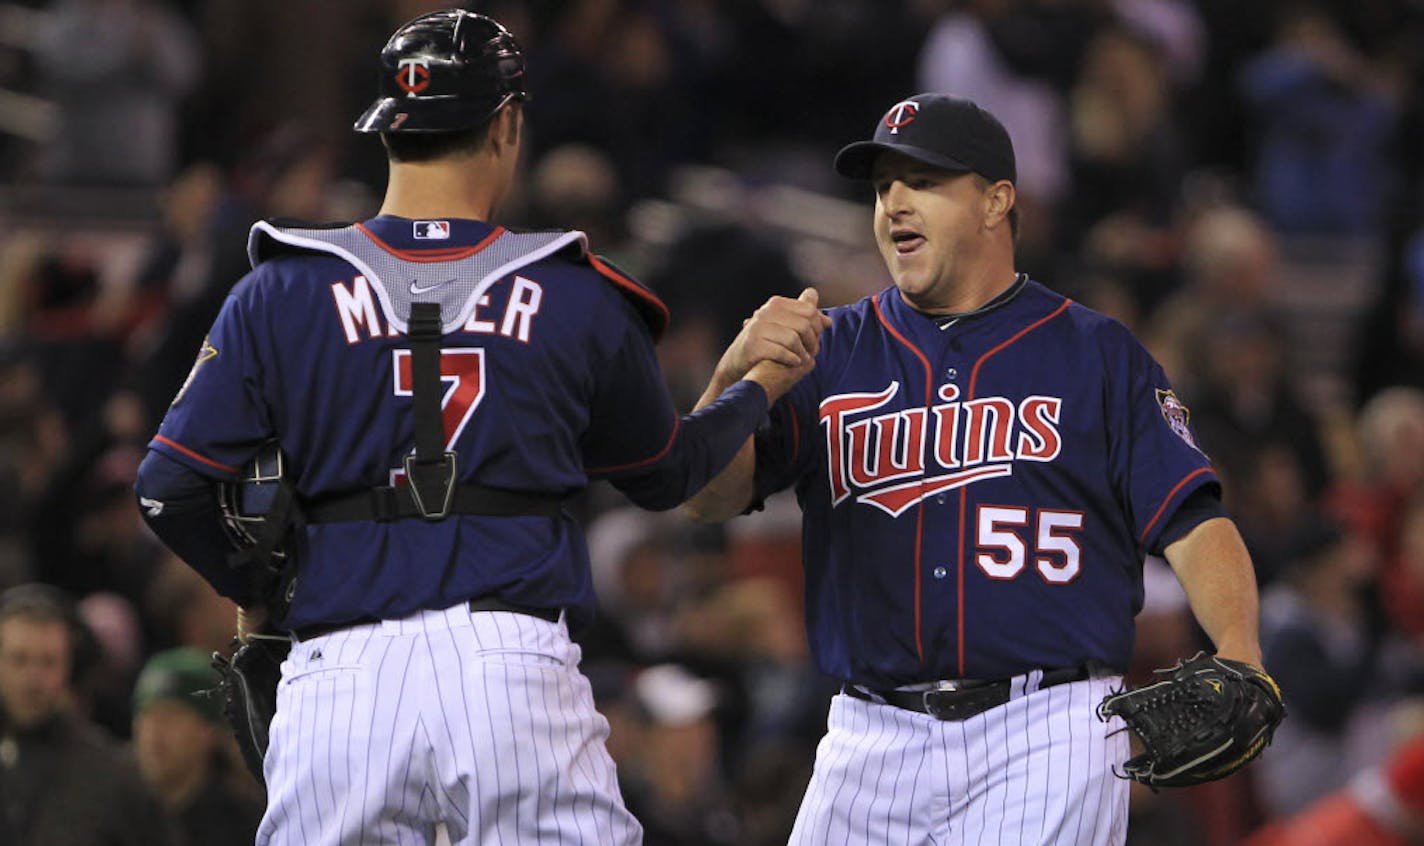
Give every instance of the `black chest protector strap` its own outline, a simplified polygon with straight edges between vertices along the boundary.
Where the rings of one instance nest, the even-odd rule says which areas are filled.
[[[407,456],[404,462],[409,486],[420,516],[428,520],[441,520],[450,513],[457,471],[456,452],[446,450],[441,407],[440,345],[442,334],[439,303],[419,302],[411,305],[408,335],[411,351],[415,453]]]
[[[436,522],[452,514],[492,516],[559,516],[564,498],[555,495],[522,493],[476,485],[457,485],[458,467],[457,453],[446,449],[441,399],[443,394],[440,367],[442,328],[439,303],[420,302],[411,305],[408,334],[411,360],[415,451],[404,459],[407,487],[380,487],[303,503],[303,515],[307,524],[365,520],[383,522],[416,516]]]

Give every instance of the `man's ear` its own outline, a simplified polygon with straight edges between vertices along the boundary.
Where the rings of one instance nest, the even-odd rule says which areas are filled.
[[[994,228],[1006,222],[1009,213],[1016,203],[1016,191],[1014,185],[1006,180],[1001,180],[988,186],[984,191],[983,198],[984,223],[987,228]]]

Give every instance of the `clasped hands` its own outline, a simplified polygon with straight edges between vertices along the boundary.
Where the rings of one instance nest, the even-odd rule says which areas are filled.
[[[774,402],[812,370],[820,347],[820,336],[832,321],[818,309],[819,296],[814,288],[805,288],[797,299],[773,296],[746,320],[740,333],[724,353],[717,366],[715,380],[725,386],[745,378],[757,382],[766,390],[770,402]]]

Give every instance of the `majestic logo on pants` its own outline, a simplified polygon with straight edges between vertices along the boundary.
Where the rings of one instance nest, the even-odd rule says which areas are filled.
[[[855,493],[855,502],[873,506],[895,518],[926,497],[986,479],[1011,475],[1014,460],[1050,462],[1060,454],[1062,441],[1058,428],[1062,398],[1034,395],[1015,402],[1003,397],[986,397],[960,402],[958,386],[944,385],[937,394],[942,403],[927,407],[910,408],[872,416],[866,414],[889,404],[899,394],[900,384],[894,381],[877,393],[847,393],[828,397],[820,403],[820,419],[826,430],[829,481],[834,506]]]

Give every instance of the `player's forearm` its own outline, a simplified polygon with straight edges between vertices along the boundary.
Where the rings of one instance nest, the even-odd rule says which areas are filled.
[[[226,562],[232,547],[220,526],[221,514],[211,481],[156,452],[150,452],[139,467],[135,487],[141,511],[146,522],[163,543],[214,587],[217,592],[241,604],[254,604],[257,600],[251,580]]]
[[[651,510],[673,509],[690,499],[723,471],[749,440],[767,414],[767,395],[763,388],[749,381],[740,381],[708,403],[701,403],[694,412],[681,418],[676,434],[660,460],[635,472],[609,478],[639,506]]]
[[[748,438],[726,469],[683,505],[683,512],[694,520],[705,523],[722,522],[742,513],[752,501],[754,491],[755,449],[753,439]]]
[[[812,289],[806,289],[796,301],[774,297],[749,320],[738,337],[723,355],[708,386],[697,405],[698,410],[716,401],[730,385],[742,380],[760,385],[767,397],[768,407],[775,403],[814,368],[816,355],[820,348],[820,334],[829,324],[829,319],[816,309],[818,294]],[[721,522],[744,512],[755,495],[755,446],[751,437],[744,440],[730,464],[683,505],[684,512],[699,522]]]
[[[706,388],[694,407],[694,413],[706,407],[718,399],[725,390],[746,376],[745,371],[737,372],[727,369],[725,361],[720,362]]]
[[[1215,646],[1220,656],[1262,665],[1259,638],[1259,605],[1255,574],[1246,548],[1233,522],[1226,518],[1216,518],[1203,522],[1186,535],[1166,548],[1165,555],[1187,595],[1193,614]]]
[[[724,521],[743,512],[752,499],[755,458],[753,439],[748,438],[742,445],[730,464],[682,506],[684,513],[698,522],[711,523]],[[698,402],[695,410],[700,410],[714,401],[730,383],[730,375],[716,374]]]

